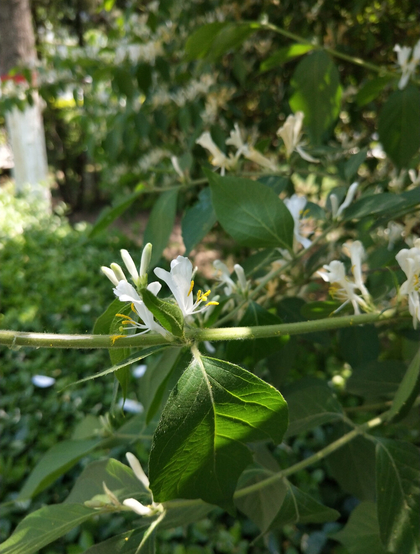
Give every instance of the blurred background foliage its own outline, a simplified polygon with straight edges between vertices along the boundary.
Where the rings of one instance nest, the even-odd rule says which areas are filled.
[[[43,113],[55,206],[53,215],[47,215],[23,197],[13,197],[6,175],[1,176],[0,268],[0,327],[14,330],[65,333],[87,333],[112,298],[109,283],[99,273],[99,267],[119,258],[120,248],[136,249],[142,238],[132,231],[133,241],[115,227],[87,239],[90,223],[104,206],[121,203],[141,185],[145,191],[180,184],[170,158],[177,155],[182,170],[191,180],[202,178],[201,166],[209,165],[205,151],[195,143],[202,132],[209,129],[216,144],[225,151],[225,140],[236,121],[258,140],[254,146],[263,153],[277,153],[282,144],[275,132],[291,112],[289,101],[294,92],[293,81],[300,56],[280,65],[268,61],[274,52],[291,44],[287,38],[266,30],[253,34],[227,52],[196,60],[184,51],[187,39],[200,25],[225,21],[268,21],[296,35],[395,71],[395,43],[414,45],[420,34],[420,17],[411,0],[304,1],[252,0],[225,2],[219,0],[142,2],[115,0],[35,0],[31,3],[39,61],[39,91],[45,103]],[[97,351],[3,349],[1,353],[0,444],[1,497],[11,501],[36,463],[50,446],[73,435],[75,426],[89,416],[105,415],[113,399],[113,385],[110,379],[93,380],[79,387],[65,387],[108,366],[107,352]],[[280,533],[270,535],[269,546],[263,544],[256,526],[240,514],[236,519],[217,510],[199,523],[159,533],[158,552],[176,554],[266,552],[293,554],[346,553],[345,547],[330,539],[329,534],[339,529],[361,497],[369,498],[370,492],[337,486],[340,460],[330,466],[316,466],[295,476],[295,484],[343,514],[338,523],[286,525]],[[312,153],[327,156],[337,169],[335,185],[354,177],[345,164],[350,155],[370,148],[361,170],[365,182],[387,189],[389,180],[399,177],[393,163],[378,150],[378,116],[397,81],[360,65],[335,58],[343,91],[338,117],[313,148]],[[241,353],[230,352],[236,362],[255,366],[258,374],[279,386],[291,386],[298,378],[317,378],[329,382],[340,396],[349,373],[349,363],[362,363],[366,350],[356,362],[341,349],[348,336],[326,333],[294,338],[283,349],[283,374],[275,366],[276,357],[241,359]],[[98,541],[130,528],[125,517],[116,516],[88,522],[41,552],[77,554]],[[278,460],[290,464],[321,449],[335,433],[333,424],[295,437],[289,443],[286,461],[284,452],[277,452]],[[388,336],[387,353],[379,361],[400,360],[404,370],[413,352],[416,337],[397,329]],[[29,510],[64,500],[85,460],[33,500]],[[6,539],[30,504],[8,504],[0,519],[0,539]],[[233,245],[219,228],[218,236],[224,256],[247,255],[250,250]],[[286,300],[273,307],[272,313],[289,321],[301,308]],[[419,435],[409,417],[391,433],[415,442]],[[152,194],[139,196],[128,215],[150,210],[158,196]],[[56,378],[56,386],[44,390],[34,388],[30,378],[38,372]],[[192,205],[200,189],[186,189],[178,198],[178,209]],[[1,95],[0,112],[25,102],[22,96]],[[355,384],[354,395],[339,397],[350,410],[357,408],[360,391]],[[386,402],[399,383],[395,381],[385,392],[372,393],[374,401]],[[106,453],[121,460],[126,447],[116,446]],[[132,399],[141,399],[141,387],[133,377]],[[136,454],[145,463],[147,448],[136,445]],[[118,411],[114,425],[125,423],[124,415]],[[418,152],[408,163],[414,168],[419,160]],[[368,233],[360,224],[359,232],[369,242]],[[366,87],[379,74],[380,83]],[[292,193],[294,184],[287,180],[288,191]],[[317,300],[316,287],[308,292]],[[255,168],[246,161],[243,170]],[[323,176],[313,178],[319,187]]]

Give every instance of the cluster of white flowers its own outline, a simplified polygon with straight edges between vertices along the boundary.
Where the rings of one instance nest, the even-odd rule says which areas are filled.
[[[401,47],[398,43],[394,48],[394,51],[397,52],[397,62],[401,69],[402,75],[399,82],[398,87],[400,90],[404,89],[408,82],[411,76],[415,71],[417,66],[420,62],[420,39],[413,48],[406,46]]]
[[[161,148],[153,148],[146,154],[139,159],[138,165],[141,171],[146,172],[157,165],[160,161],[171,156],[171,154],[168,150]]]
[[[400,289],[400,295],[407,295],[409,311],[413,318],[413,325],[416,330],[418,323],[420,320],[420,239],[416,239],[412,248],[408,249],[402,249],[396,256],[397,261],[406,275],[407,279],[402,285]]]
[[[349,246],[345,244],[343,248],[349,253],[351,260],[351,268],[353,275],[353,280],[346,276],[346,271],[343,262],[336,260],[327,265],[322,266],[327,272],[317,272],[325,281],[330,283],[330,293],[333,298],[344,302],[336,311],[337,312],[349,303],[353,306],[355,314],[360,314],[360,307],[366,310],[370,299],[370,295],[363,281],[362,270],[362,262],[365,256],[365,252],[361,241],[355,241]],[[355,293],[356,288],[360,291],[361,295]]]
[[[195,303],[192,292],[194,287],[193,272],[193,267],[189,259],[179,255],[175,260],[172,260],[169,272],[161,268],[154,269],[155,275],[165,282],[171,291],[185,319],[188,320],[193,315],[204,311],[207,307],[217,305],[215,300],[209,300],[210,290],[206,292],[198,291]],[[134,335],[140,335],[150,331],[155,331],[170,340],[171,334],[155,321],[153,314],[147,308],[137,290],[128,282],[123,270],[118,264],[112,263],[109,268],[104,266],[101,269],[115,287],[113,291],[120,301],[130,303],[132,311],[141,321],[136,321],[130,316],[122,314],[117,314],[121,319],[123,328],[129,330],[141,330]],[[147,270],[151,259],[152,244],[148,243],[143,250],[139,271],[127,250],[121,250],[121,256],[135,286],[140,289],[147,284]],[[156,281],[147,285],[147,289],[157,297],[162,285]]]
[[[232,280],[230,272],[226,264],[219,260],[215,260],[213,263],[213,266],[217,272],[217,277],[220,282],[225,285],[224,290],[225,295],[228,296],[235,292],[245,295],[249,289],[249,283],[246,279],[244,270],[242,266],[238,264],[234,264],[234,271],[237,277],[237,283]]]
[[[241,155],[259,165],[272,171],[276,171],[276,165],[269,159],[264,156],[249,143],[244,143],[238,124],[234,124],[234,129],[230,133],[230,137],[224,142],[228,145],[236,147],[236,154],[230,153],[227,157],[214,142],[211,136],[210,132],[204,132],[195,142],[209,151],[212,157],[211,164],[217,168],[221,168],[221,174],[224,175],[226,169],[231,169],[235,168]]]
[[[175,92],[169,92],[168,88],[160,87],[154,91],[151,100],[154,108],[174,103],[179,107],[183,107],[188,102],[194,101],[197,97],[206,95],[215,82],[214,76],[209,74],[204,74],[198,79],[194,79],[189,82],[187,86],[180,88]]]

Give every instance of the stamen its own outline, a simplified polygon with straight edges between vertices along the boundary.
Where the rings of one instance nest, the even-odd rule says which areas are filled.
[[[114,345],[115,341],[120,338],[124,338],[125,335],[115,335],[111,337],[112,345]]]
[[[219,305],[219,302],[213,301],[208,302],[205,306],[205,307],[209,306],[213,306],[211,305],[215,306]]]
[[[189,291],[187,295],[187,297],[191,294],[194,287],[194,280],[192,280],[191,283]]]
[[[135,306],[134,308],[134,303],[131,303],[131,310],[136,313]]]

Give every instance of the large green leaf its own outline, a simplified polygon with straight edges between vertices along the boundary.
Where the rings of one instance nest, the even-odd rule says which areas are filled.
[[[327,459],[327,463],[331,471],[332,476],[338,483],[343,490],[358,498],[359,500],[374,501],[376,497],[375,488],[375,445],[369,440],[361,436],[355,438],[330,454]],[[330,438],[334,440],[338,439],[351,430],[349,426],[343,424],[338,426],[337,432]]]
[[[307,431],[325,423],[342,418],[343,414],[342,408],[332,390],[321,380],[308,379],[308,380],[293,385],[291,391],[285,395],[288,403],[289,411],[289,426],[286,433],[287,437],[293,436],[299,433]]]
[[[37,464],[29,476],[22,488],[16,500],[21,500],[29,498],[37,494],[49,486],[60,476],[76,464],[80,459],[88,454],[96,448],[103,441],[100,439],[91,439],[87,440],[71,440],[63,441],[51,447],[44,455]]]
[[[360,88],[355,97],[356,102],[359,107],[363,106],[367,104],[376,98],[382,91],[390,81],[392,77],[385,76],[387,77],[377,77],[368,81]]]
[[[344,545],[350,554],[386,554],[386,549],[381,545],[379,534],[379,527],[377,517],[375,504],[371,502],[363,502],[356,507],[351,514],[348,522],[344,528],[332,536],[333,539],[338,541]]]
[[[163,192],[155,203],[151,213],[144,233],[143,244],[152,243],[153,249],[149,269],[153,268],[161,257],[163,251],[167,245],[174,224],[176,212],[178,189],[174,189]]]
[[[72,529],[98,513],[97,511],[78,504],[59,504],[44,507],[32,513],[23,519],[18,525],[11,537],[0,546],[0,554],[32,554],[39,551],[43,547],[64,535]]]
[[[293,232],[294,224],[292,216],[286,206],[270,188],[258,182],[243,178],[235,177],[222,177],[210,171],[207,173],[212,193],[212,200],[218,220],[224,229],[241,245],[258,248],[271,247],[279,247],[291,249],[293,242]]]
[[[278,50],[268,58],[261,63],[260,70],[261,72],[265,72],[274,68],[280,66],[289,61],[305,54],[309,52],[315,48],[315,46],[311,44],[303,43],[295,43],[291,45]]]
[[[290,336],[284,336],[280,337],[276,337],[250,340],[229,342],[226,355],[229,360],[235,363],[239,363],[245,360],[249,360],[256,362],[280,350],[289,340]],[[272,325],[282,323],[281,319],[256,303],[251,301],[244,315],[238,325],[241,327],[248,327],[262,325]]]
[[[287,427],[287,405],[280,393],[270,385],[238,366],[223,361],[202,357],[191,362],[169,397],[154,437],[149,464],[149,475],[155,500],[161,502],[176,498],[201,498],[207,502],[233,510],[232,496],[239,476],[252,459],[247,442],[272,439],[277,445],[281,440]]]
[[[209,186],[200,192],[198,200],[193,206],[187,209],[182,221],[182,235],[184,244],[186,248],[185,255],[188,255],[191,251],[207,234],[211,229],[217,220],[211,200],[211,192]]]
[[[322,523],[330,521],[334,521],[341,515],[337,511],[321,504],[309,495],[285,480],[287,491],[285,498],[279,511],[270,526],[270,529],[275,529],[282,528],[285,524],[306,523]]]
[[[317,50],[305,57],[297,66],[292,79],[292,85],[295,91],[290,99],[290,106],[294,112],[301,111],[305,114],[305,123],[313,143],[320,144],[323,140],[327,131],[331,129],[339,114],[342,90],[337,69],[330,57],[325,52]]]
[[[420,146],[420,91],[418,87],[409,85],[403,90],[397,90],[390,96],[384,105],[379,116],[378,126],[379,138],[386,152],[394,163],[400,168],[404,168],[408,167],[410,160],[418,150]]]
[[[69,495],[64,502],[67,504],[82,504],[87,501],[91,500],[98,495],[104,495],[103,482],[108,488],[118,499],[121,503],[127,498],[135,498],[148,505],[151,501],[150,494],[144,487],[134,474],[130,467],[114,459],[110,458],[105,460],[95,461],[88,465],[77,479]]]
[[[83,554],[147,554],[149,551],[141,549],[139,552],[139,546],[142,540],[145,531],[144,528],[137,528],[118,535],[98,544],[94,545],[86,550]],[[144,522],[143,518],[142,522]]]
[[[396,554],[418,554],[420,543],[419,525],[420,517],[420,475],[419,450],[413,444],[387,439],[377,439],[376,455],[378,519],[379,523],[381,540],[387,550]]]
[[[397,421],[406,415],[411,408],[420,391],[420,349],[413,359],[397,391],[389,412],[389,419],[391,420]]]
[[[404,205],[404,199],[401,195],[390,193],[377,193],[362,197],[347,208],[344,212],[344,220],[359,219],[367,216],[378,215],[389,212],[390,214],[394,214],[395,210]]]

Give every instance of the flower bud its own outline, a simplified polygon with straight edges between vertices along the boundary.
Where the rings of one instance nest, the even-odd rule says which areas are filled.
[[[123,271],[119,265],[115,263],[112,263],[110,267],[114,273],[116,278],[117,278],[118,282],[121,281],[127,281]]]
[[[150,264],[152,253],[152,243],[148,243],[144,246],[141,259],[140,270],[140,277],[142,277],[146,275]]]
[[[139,275],[137,269],[131,256],[127,250],[123,249],[120,252],[124,263],[132,278],[134,283],[137,285],[139,279]]]
[[[101,270],[114,285],[117,286],[119,281],[118,280],[114,272],[109,268],[105,266],[103,266],[102,265]]]

